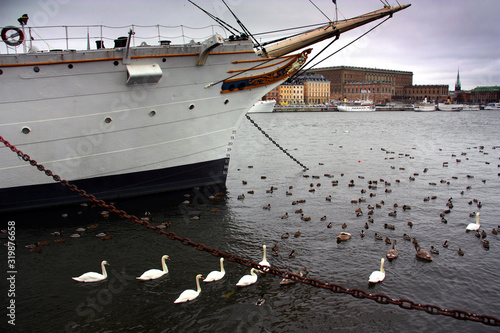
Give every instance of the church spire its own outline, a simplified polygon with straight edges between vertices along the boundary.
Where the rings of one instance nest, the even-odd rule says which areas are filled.
[[[459,68],[457,74],[457,79],[455,85],[455,91],[461,91],[461,85],[459,73]]]

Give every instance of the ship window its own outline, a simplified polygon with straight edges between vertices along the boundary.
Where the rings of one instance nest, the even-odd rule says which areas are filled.
[[[114,61],[113,65],[114,64],[116,66],[120,65],[119,64],[119,62],[118,61]]]
[[[68,66],[69,69],[72,69],[73,67],[72,63],[71,65],[70,63]]]
[[[166,58],[164,58],[163,57],[162,62],[166,62]]]
[[[39,67],[36,66],[33,68],[34,72],[38,73],[40,71]]]
[[[149,112],[149,116],[152,117],[156,115],[156,111],[154,110],[153,110]]]
[[[189,107],[190,110],[193,110],[195,107],[192,103]]]
[[[227,98],[224,102],[224,104],[228,104],[229,102],[229,100]]]
[[[4,74],[3,73],[3,70],[0,69],[0,75]]]
[[[30,128],[28,127],[23,127],[21,131],[22,131],[23,134],[27,134],[31,132]]]
[[[106,117],[104,121],[104,122],[108,124],[113,120],[109,117]]]
[[[238,85],[238,88],[239,90],[243,90],[245,88],[245,84],[246,83],[242,82]]]

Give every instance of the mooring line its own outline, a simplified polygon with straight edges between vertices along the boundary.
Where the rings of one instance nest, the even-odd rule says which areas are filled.
[[[303,168],[304,171],[308,170],[308,168],[294,157],[283,148],[273,139],[247,114],[246,113],[246,118],[265,136],[278,148],[289,157]]]
[[[230,254],[225,253],[217,249],[210,248],[201,243],[196,243],[185,237],[180,237],[172,232],[166,232],[162,228],[152,226],[149,222],[144,221],[133,215],[130,215],[123,210],[119,210],[111,204],[107,204],[102,200],[98,200],[95,196],[88,194],[83,190],[65,180],[34,160],[28,155],[19,150],[0,135],[0,141],[18,155],[18,156],[62,185],[77,193],[91,202],[111,212],[115,213],[119,216],[141,225],[145,228],[167,236],[170,240],[176,240],[187,246],[191,246],[198,250],[207,252],[214,256],[222,257],[231,262],[235,262],[245,266],[255,268],[280,277],[289,279],[316,287],[330,290],[335,293],[348,294],[357,298],[364,298],[369,299],[381,304],[393,304],[398,306],[403,309],[424,311],[430,314],[437,315],[443,315],[462,320],[469,320],[492,326],[500,326],[500,319],[487,315],[481,315],[460,310],[452,310],[444,309],[434,305],[417,303],[408,299],[395,299],[383,294],[371,294],[359,289],[349,289],[334,283],[326,283],[319,280],[310,278],[271,267],[262,266],[252,261]]]

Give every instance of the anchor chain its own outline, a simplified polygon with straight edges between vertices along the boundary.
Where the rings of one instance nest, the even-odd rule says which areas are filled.
[[[95,196],[88,194],[83,190],[56,175],[34,160],[28,155],[19,150],[2,137],[0,135],[0,141],[18,155],[18,156],[62,185],[77,193],[91,202],[107,210],[116,214],[122,218],[127,219],[159,234],[166,235],[169,239],[178,241],[187,246],[191,246],[200,251],[204,251],[216,257],[222,257],[226,260],[240,264],[244,266],[266,271],[267,273],[299,282],[310,285],[314,287],[327,289],[335,293],[344,294],[348,294],[356,298],[372,300],[380,304],[391,304],[396,305],[403,309],[424,311],[430,314],[437,315],[443,315],[462,320],[469,320],[492,326],[500,326],[500,319],[492,316],[477,314],[455,309],[453,310],[444,309],[434,305],[426,304],[421,304],[408,299],[395,299],[383,294],[371,294],[359,289],[349,289],[335,283],[326,283],[316,279],[310,278],[271,267],[262,266],[250,260],[239,257],[235,255],[226,253],[214,248],[210,248],[203,244],[194,242],[188,238],[179,236],[172,232],[168,232],[161,228],[152,226],[149,222],[141,220],[137,217],[106,203],[102,200],[98,200]]]
[[[294,161],[302,167],[304,171],[308,170],[308,168],[294,157],[290,154],[283,148],[273,139],[257,124],[251,118],[248,114],[246,114],[246,118],[265,136],[278,148],[284,153],[288,156]]]

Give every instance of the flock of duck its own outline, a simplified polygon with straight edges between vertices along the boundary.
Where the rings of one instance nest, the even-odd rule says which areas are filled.
[[[380,200],[377,204],[367,204],[367,212],[360,207],[355,210],[356,218],[367,215],[368,219],[359,233],[361,239],[367,235],[367,231],[374,222],[375,212],[385,206],[384,200]],[[416,238],[404,233],[402,238],[407,241],[411,241],[415,249],[416,258],[427,263],[435,259],[431,256],[439,254],[438,248],[432,244],[429,251],[423,250]],[[475,235],[482,239],[481,244],[486,250],[490,246],[486,231],[480,229],[481,225],[479,220],[480,212],[474,212],[469,215],[476,218],[476,223],[469,223],[465,229],[466,232],[475,231]],[[372,200],[377,194],[377,186],[385,186],[384,192],[387,196],[392,192],[390,188],[392,182],[382,179],[368,181],[368,188],[361,189],[362,196],[367,193]],[[385,243],[393,246],[384,254],[388,261],[398,258],[399,254],[396,248],[397,241],[385,236]],[[386,259],[382,258],[379,270],[372,273],[368,279],[371,284],[383,281],[385,277],[384,264]],[[314,193],[325,184],[320,183],[321,176],[304,174],[303,177],[313,180],[309,185],[308,192]],[[411,205],[406,204],[400,205],[394,202],[392,210],[386,214],[391,217],[395,217],[399,215],[398,207],[402,208],[403,213],[412,209]],[[446,203],[446,208],[440,214],[441,223],[448,223],[446,217],[455,205],[451,196]],[[302,207],[294,210],[295,215],[299,216],[301,221],[308,222],[313,218],[305,213],[306,208]],[[347,242],[352,238],[352,234],[342,230],[336,238],[337,243]],[[294,233],[286,232],[279,237],[286,241],[292,234],[295,238],[301,236],[303,232],[299,230]],[[367,199],[364,196],[351,200],[351,204],[367,203]],[[331,229],[333,226],[332,222],[328,222],[328,216],[324,215],[318,220],[322,222],[326,221],[326,228]],[[286,197],[293,196],[294,186],[288,186],[285,190]],[[477,199],[473,199],[468,204],[477,206],[480,210],[483,204]],[[266,194],[271,194],[279,190],[275,185],[266,189]],[[291,201],[291,205],[294,206],[307,203],[305,199]],[[413,183],[420,173],[416,172],[409,176],[408,181]],[[285,212],[279,217],[283,220],[289,220],[293,215]],[[395,230],[397,226],[384,222],[384,229]],[[434,195],[423,198],[424,202],[435,200],[438,196]],[[450,242],[446,238],[442,243],[442,248],[449,248]],[[500,225],[496,228],[492,228],[491,233],[496,236],[500,231]],[[383,236],[376,232],[372,236],[377,240],[384,240]],[[348,181],[347,186],[351,188],[357,185],[354,179]],[[331,181],[331,186],[336,187],[340,185],[338,179]],[[278,244],[275,244],[272,255],[278,256]],[[471,189],[470,185],[458,193],[461,197],[466,191]],[[268,211],[273,210],[269,202],[262,209]],[[483,145],[475,148],[486,156]],[[456,253],[460,256],[464,255],[462,248],[458,247]],[[441,179],[438,183],[450,185],[450,181]],[[237,195],[237,200],[245,200],[245,194]],[[295,257],[298,253],[293,249],[288,257]],[[407,221],[410,232],[414,225],[414,222]],[[324,200],[332,202],[332,195],[328,194]],[[333,174],[323,174],[324,178],[334,178]],[[243,180],[241,185],[248,186],[249,180]],[[408,154],[398,154],[402,157],[413,158]],[[341,226],[343,230],[348,227],[345,221]],[[436,186],[438,182],[429,182],[429,186]],[[444,162],[442,167],[447,168],[450,163]],[[254,194],[256,190],[249,190],[246,194]],[[423,174],[427,173],[430,168],[423,168]],[[465,178],[472,179],[473,175],[467,174]],[[382,148],[387,154],[396,154]],[[461,153],[468,161],[467,153]],[[396,179],[394,183],[401,183],[401,179]],[[457,154],[451,154],[452,158],[456,158]],[[358,176],[358,179],[364,179],[364,176]],[[453,175],[453,181],[459,178]],[[265,175],[260,179],[268,179]],[[339,177],[345,177],[342,172]],[[487,183],[484,178],[481,183]],[[461,159],[455,161],[460,164]],[[397,169],[394,165],[390,169]],[[400,166],[399,170],[406,170]],[[395,159],[391,157],[385,159]]]

